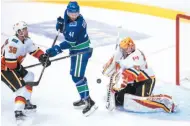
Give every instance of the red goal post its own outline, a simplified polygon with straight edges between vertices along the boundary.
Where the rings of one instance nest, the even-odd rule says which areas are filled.
[[[176,84],[179,85],[180,85],[180,19],[190,20],[190,16],[182,14],[177,14],[176,19]]]

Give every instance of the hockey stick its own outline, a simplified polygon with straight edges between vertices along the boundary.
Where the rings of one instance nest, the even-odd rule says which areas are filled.
[[[82,54],[93,51],[91,50],[83,52],[70,55],[62,57],[52,60],[50,61],[52,62],[64,59],[68,58]],[[43,69],[40,76],[39,80],[36,82],[28,82],[26,83],[32,86],[38,86],[39,83],[43,74],[44,70],[44,67]],[[41,63],[37,64],[34,65],[40,65]]]
[[[66,56],[60,57],[49,61],[53,62],[56,61],[57,61],[68,58],[82,54],[84,54],[88,52],[91,52],[93,50],[89,50],[87,51],[86,51],[74,54]],[[43,63],[38,63],[36,64],[35,64],[24,67],[25,69],[30,68],[41,65]]]
[[[109,109],[110,105],[110,95],[113,82],[113,80],[114,74],[112,74],[110,78],[109,89],[108,87],[107,97],[106,104],[106,108]]]
[[[28,85],[33,86],[37,86],[39,83],[41,79],[45,69],[46,68],[46,64],[44,65],[39,78],[38,81],[34,82],[26,82]],[[60,31],[58,31],[56,36],[51,47],[53,47],[55,44],[59,35]],[[48,58],[47,58],[45,63],[47,63],[49,57],[48,55]]]
[[[113,81],[114,73],[113,73],[110,78],[109,89],[108,87],[107,95],[106,108],[109,109],[110,103],[110,95]],[[117,50],[118,44],[120,37],[120,29],[123,27],[119,26],[118,25],[118,29],[116,43],[115,50]]]
[[[119,40],[120,38],[120,31],[122,27],[123,26],[118,26],[117,29],[118,27],[117,35],[116,44],[115,51],[117,49]]]

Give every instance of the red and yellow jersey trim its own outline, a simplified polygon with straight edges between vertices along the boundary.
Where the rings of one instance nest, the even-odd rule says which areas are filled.
[[[39,59],[40,55],[44,54],[44,52],[39,48],[33,52],[30,52],[30,56],[31,55]]]
[[[23,59],[24,61],[25,56],[20,56],[16,59],[10,59],[6,58],[3,56],[1,56],[1,70],[7,70],[7,68],[11,70],[17,68],[17,65],[22,63]]]
[[[171,110],[164,105],[164,104],[153,101],[145,100],[141,100],[133,99],[133,100],[142,105],[153,109],[160,108],[164,109],[165,111],[169,113],[170,111]]]
[[[26,104],[26,99],[23,97],[19,96],[15,98],[15,103],[18,104]]]
[[[141,70],[140,70],[138,74],[135,70],[131,69],[127,69],[122,72],[123,78],[123,87],[125,85],[129,82],[135,82],[133,81],[138,82],[144,81],[149,79],[153,79],[156,77],[154,76],[150,76],[145,72]]]
[[[18,63],[21,64],[26,56],[26,55],[22,56],[19,56],[17,59]]]
[[[28,92],[32,93],[33,88],[31,86],[27,85],[25,86],[28,91]]]
[[[3,62],[4,61],[1,61],[1,65],[2,65],[5,67],[6,65],[7,68],[5,69],[9,68],[11,70],[17,68],[17,62],[18,64],[17,59],[9,59],[3,58],[5,59],[1,59],[5,61]],[[2,62],[4,63],[3,65]],[[3,68],[3,70],[4,70],[4,69]]]
[[[127,69],[123,71],[122,76],[123,74],[123,79],[128,81],[129,82],[133,81],[137,79],[139,75],[138,73],[131,69]]]

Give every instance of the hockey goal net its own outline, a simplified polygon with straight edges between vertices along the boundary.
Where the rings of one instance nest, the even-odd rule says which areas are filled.
[[[189,82],[190,82],[190,58],[189,60],[190,54],[190,16],[188,15],[178,14],[176,17],[176,84],[179,85],[182,83]]]

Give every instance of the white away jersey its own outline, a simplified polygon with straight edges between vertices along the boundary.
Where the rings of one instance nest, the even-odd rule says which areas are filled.
[[[13,36],[8,38],[3,46],[2,51],[2,59],[1,63],[2,67],[1,66],[2,70],[6,70],[6,66],[7,67],[11,69],[14,69],[17,65],[18,62],[20,64],[24,59],[24,58],[26,55],[28,53],[34,56],[35,57],[39,58],[40,55],[43,54],[43,50],[42,52],[38,47],[34,45],[33,41],[29,38],[26,38],[23,42],[19,40],[17,36]]]

